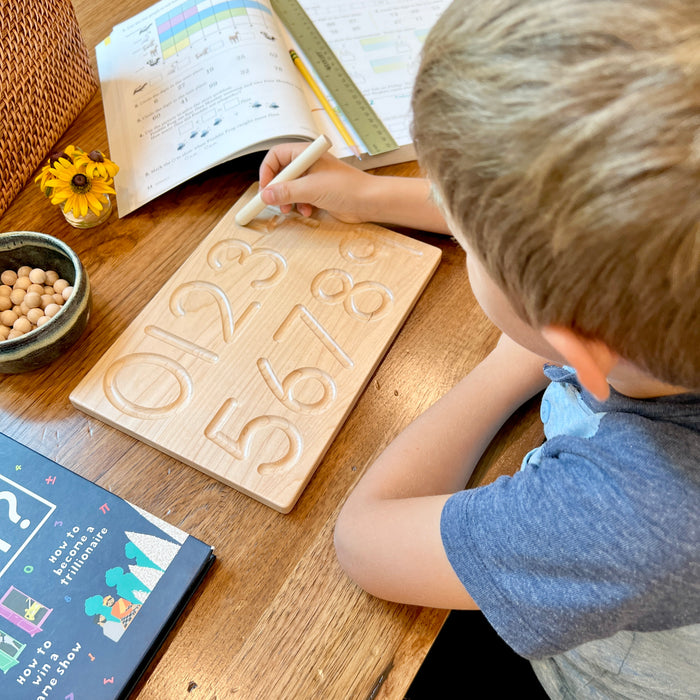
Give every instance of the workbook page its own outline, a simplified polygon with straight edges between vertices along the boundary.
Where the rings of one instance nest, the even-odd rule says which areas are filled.
[[[292,139],[313,140],[318,134],[301,86],[302,81],[291,61],[278,22],[266,0],[235,0],[224,3],[213,0],[165,0],[116,27],[96,48],[111,158],[122,168],[115,179],[119,216],[123,216],[188,179],[224,161]]]
[[[379,3],[374,0],[356,0],[342,3],[325,0],[301,0],[300,4],[384,124],[401,147],[412,144],[410,132],[411,115],[410,100],[422,46],[429,30],[449,4],[450,0],[389,0]]]

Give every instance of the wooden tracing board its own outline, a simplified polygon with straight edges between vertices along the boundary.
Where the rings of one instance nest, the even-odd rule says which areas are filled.
[[[285,216],[269,207],[245,228],[234,223],[235,214],[258,189],[255,185],[244,194],[77,386],[69,398],[75,406],[285,514],[290,511],[440,261],[440,249],[371,224],[346,225],[321,212],[308,219],[295,213]]]

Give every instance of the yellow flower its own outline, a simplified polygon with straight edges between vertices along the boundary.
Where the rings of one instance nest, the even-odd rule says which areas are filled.
[[[96,216],[103,210],[109,194],[116,194],[112,187],[114,175],[119,171],[118,165],[107,159],[98,149],[87,154],[84,150],[74,145],[69,145],[63,150],[51,154],[47,162],[41,169],[35,178],[46,197],[50,198],[51,203],[60,205],[64,212],[72,212],[75,217],[83,217],[91,210]]]
[[[50,164],[46,163],[41,170],[35,179],[35,181],[38,181],[40,189],[44,192],[45,196],[50,196],[51,190],[46,184],[48,180],[54,177],[54,173],[52,172]]]
[[[44,193],[46,197],[50,197],[52,192],[51,188],[47,186],[48,180],[55,177],[53,167],[56,162],[63,160],[66,164],[72,162],[72,155],[76,149],[70,145],[65,151],[58,151],[51,154],[47,162],[34,180],[39,182],[39,187]]]
[[[68,156],[70,160],[74,162],[77,156],[84,153],[82,149],[74,145],[70,145],[65,148],[65,152]]]
[[[90,177],[100,177],[108,181],[116,175],[120,168],[112,161],[106,158],[102,152],[98,150],[94,150],[87,154],[83,153],[75,157],[74,161],[77,166],[85,166],[85,173]]]
[[[65,211],[72,211],[74,216],[85,216],[89,210],[98,215],[103,208],[103,195],[116,193],[106,182],[98,177],[90,177],[85,171],[84,167],[80,167],[64,158],[60,158],[54,165],[52,170],[55,177],[46,182],[46,186],[52,189],[51,203],[61,205]]]

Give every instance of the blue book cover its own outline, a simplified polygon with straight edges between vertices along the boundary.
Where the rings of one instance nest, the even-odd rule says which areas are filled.
[[[0,433],[0,697],[15,700],[46,698],[102,700],[127,697],[214,560],[211,547]]]

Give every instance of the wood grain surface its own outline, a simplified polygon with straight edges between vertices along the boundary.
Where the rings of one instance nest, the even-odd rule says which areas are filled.
[[[90,276],[94,294],[93,312],[85,335],[63,358],[31,374],[0,376],[0,431],[216,547],[217,562],[133,694],[138,700],[358,699],[401,700],[448,612],[389,604],[362,593],[339,569],[333,552],[332,531],[339,508],[362,474],[393,437],[475,365],[494,345],[499,334],[479,309],[469,289],[463,252],[452,239],[413,231],[401,232],[442,250],[440,264],[321,461],[293,510],[285,516],[132,436],[74,408],[68,396],[257,178],[260,154],[222,165],[192,180],[121,220],[114,214],[103,227],[87,231],[72,229],[31,180],[0,220],[0,231],[36,230],[60,237],[78,253]],[[493,441],[472,480],[473,486],[515,471],[524,454],[542,438],[534,401],[518,412]],[[148,0],[73,0],[94,67],[94,45],[109,33],[111,26],[148,7]],[[109,150],[99,92],[57,145]],[[382,169],[381,174],[413,177],[419,172],[415,162]]]

